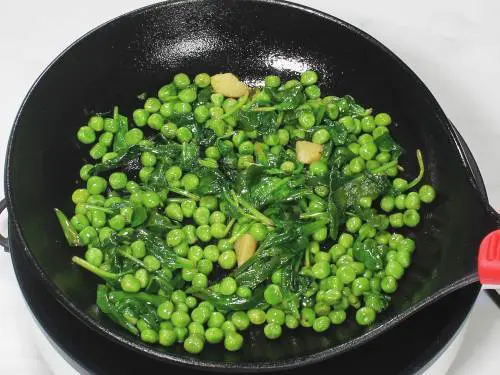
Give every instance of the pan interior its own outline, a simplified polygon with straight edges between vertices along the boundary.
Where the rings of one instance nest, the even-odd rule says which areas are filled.
[[[211,0],[160,4],[121,17],[94,31],[74,45],[55,61],[30,92],[17,120],[8,155],[7,188],[13,218],[30,252],[45,275],[71,303],[72,307],[89,313],[94,302],[96,280],[93,276],[70,264],[70,257],[84,250],[68,248],[53,213],[54,206],[72,213],[71,192],[80,185],[79,168],[89,160],[87,147],[77,143],[75,133],[93,112],[105,113],[118,103],[121,112],[130,116],[133,109],[141,105],[137,95],[145,92],[152,95],[178,72],[185,72],[192,76],[199,72],[232,72],[251,84],[259,84],[266,74],[278,74],[288,79],[307,69],[319,71],[323,95],[352,95],[364,106],[391,113],[395,121],[394,135],[406,151],[402,163],[409,178],[416,174],[415,149],[422,149],[426,166],[425,181],[433,184],[438,192],[437,202],[423,212],[422,223],[409,234],[416,238],[417,248],[412,266],[381,320],[403,311],[455,277],[474,270],[474,253],[480,240],[492,225],[480,196],[471,182],[471,175],[450,132],[449,124],[433,97],[409,69],[374,40],[345,24],[311,11],[272,2]],[[354,324],[349,323],[320,335],[309,330],[288,331],[277,341],[266,340],[261,329],[250,331],[242,351],[230,353],[211,345],[196,358],[195,363],[254,365],[268,361],[283,363],[308,355],[322,356],[350,346],[348,341],[367,332]],[[135,345],[140,342],[105,319],[97,317],[99,326]],[[153,355],[188,360],[181,347],[146,349]]]

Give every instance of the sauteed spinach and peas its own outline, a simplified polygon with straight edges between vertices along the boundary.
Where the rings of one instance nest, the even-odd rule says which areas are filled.
[[[79,172],[84,186],[73,191],[74,215],[69,219],[59,210],[55,210],[69,245],[87,248],[83,257],[73,256],[73,262],[100,277],[96,303],[102,313],[147,343],[170,346],[180,342],[189,353],[199,353],[206,344],[223,343],[228,351],[240,350],[244,340],[240,332],[259,324],[269,339],[279,338],[283,329],[307,327],[321,333],[353,316],[359,325],[370,325],[387,306],[411,262],[416,242],[397,231],[419,225],[421,203],[431,203],[437,195],[431,185],[420,185],[425,170],[421,153],[417,149],[418,175],[410,181],[400,177],[402,149],[390,135],[392,119],[388,113],[375,113],[357,104],[352,97],[321,96],[316,72],[306,71],[296,80],[281,81],[278,76],[265,76],[263,88],[250,88],[229,73],[212,76],[201,72],[192,79],[182,72],[134,111],[131,122],[115,108],[112,116],[94,115],[77,133],[78,140],[90,147],[91,164],[85,164]]]

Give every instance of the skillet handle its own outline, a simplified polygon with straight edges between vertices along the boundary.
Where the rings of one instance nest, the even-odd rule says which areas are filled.
[[[478,269],[479,279],[484,289],[496,289],[500,288],[500,228],[488,234],[482,241],[480,245],[478,259]]]
[[[0,235],[0,246],[3,247],[6,252],[10,251],[9,250],[9,248],[8,239],[1,234]],[[7,205],[7,203],[5,199],[1,199],[3,200],[0,200],[0,214],[6,209]]]

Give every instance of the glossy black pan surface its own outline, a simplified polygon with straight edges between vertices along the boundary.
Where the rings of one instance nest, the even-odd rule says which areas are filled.
[[[317,11],[286,3],[266,1],[203,0],[199,1],[162,3],[127,14],[91,32],[63,53],[43,74],[29,93],[16,119],[7,154],[6,187],[10,215],[25,251],[61,303],[88,326],[135,350],[153,357],[205,368],[232,370],[279,369],[298,366],[325,359],[355,347],[374,337],[396,313],[412,313],[408,308],[422,301],[426,295],[474,269],[476,249],[482,237],[496,226],[496,218],[472,181],[472,173],[450,124],[432,95],[408,67],[377,41],[346,23]],[[140,104],[135,95],[145,91],[152,94],[176,72],[183,71],[188,73],[232,71],[250,83],[255,83],[265,75],[275,73],[289,77],[309,68],[320,71],[322,93],[338,95],[351,94],[363,104],[392,114],[396,122],[394,133],[408,153],[403,159],[409,177],[415,174],[414,149],[421,148],[426,160],[426,179],[438,189],[439,199],[424,215],[421,225],[409,234],[418,239],[414,263],[388,309],[373,327],[364,329],[349,323],[320,336],[308,329],[285,333],[279,340],[271,342],[264,338],[261,330],[249,331],[250,338],[240,352],[230,353],[212,345],[196,357],[186,355],[180,347],[169,349],[147,346],[99,316],[94,317],[95,278],[70,264],[70,257],[75,250],[67,247],[52,212],[53,206],[71,211],[70,193],[78,184],[78,169],[87,159],[88,148],[76,143],[75,132],[92,111],[105,112],[117,103],[125,114]]]

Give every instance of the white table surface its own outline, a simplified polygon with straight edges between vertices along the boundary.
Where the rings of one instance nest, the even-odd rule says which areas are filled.
[[[423,79],[468,143],[482,171],[492,205],[500,209],[500,176],[496,164],[500,159],[500,124],[498,112],[500,75],[500,23],[497,18],[500,13],[500,2],[492,0],[443,0],[439,1],[355,0],[350,1],[309,0],[297,1],[335,15],[363,29],[381,41],[398,55]],[[122,13],[154,2],[138,0],[104,1],[47,0],[43,1],[9,1],[2,4],[2,20],[0,24],[0,100],[2,107],[0,114],[0,176],[4,171],[3,161],[10,128],[20,103],[31,84],[49,62],[77,38],[92,28]],[[14,276],[9,255],[0,253],[0,320],[2,324],[0,339],[0,374],[51,374],[34,342],[34,333]],[[456,375],[487,375],[500,373],[500,313],[483,294],[476,304],[465,342],[449,374]],[[6,234],[6,219],[4,214],[0,220],[0,231]],[[0,198],[4,196],[2,183],[0,187]]]

